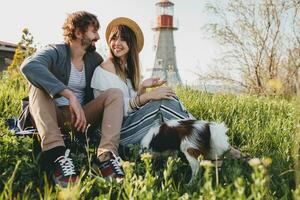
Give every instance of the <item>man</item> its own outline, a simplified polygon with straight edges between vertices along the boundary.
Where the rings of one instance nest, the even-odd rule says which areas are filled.
[[[23,74],[29,82],[29,108],[41,139],[41,147],[48,166],[52,167],[54,172],[52,176],[57,184],[65,187],[70,183],[76,182],[78,177],[76,168],[63,141],[61,130],[68,130],[66,124],[72,124],[72,128],[83,134],[86,130],[88,124],[95,125],[99,124],[102,119],[101,130],[102,134],[97,153],[98,160],[94,163],[98,168],[104,177],[111,176],[118,178],[124,178],[124,173],[118,161],[117,152],[119,141],[123,110],[123,103],[122,92],[116,89],[107,90],[104,94],[94,99],[93,95],[93,91],[90,85],[91,80],[94,70],[103,60],[101,56],[95,52],[95,44],[99,38],[98,30],[99,28],[99,23],[96,16],[88,12],[81,11],[70,14],[67,18],[63,26],[65,44],[50,45],[24,61],[21,66],[21,70]]]

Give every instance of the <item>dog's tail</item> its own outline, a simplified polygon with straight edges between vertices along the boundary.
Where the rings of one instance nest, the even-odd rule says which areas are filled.
[[[228,141],[228,137],[226,134],[227,130],[228,130],[224,123],[211,123],[210,126],[211,139],[210,140],[210,147],[211,147],[209,156],[211,159],[215,159],[216,156],[221,156],[225,151],[229,149],[230,146]]]

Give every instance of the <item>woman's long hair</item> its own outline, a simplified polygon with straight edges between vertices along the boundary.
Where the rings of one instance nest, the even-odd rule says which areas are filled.
[[[136,37],[133,31],[128,27],[124,25],[120,25],[116,27],[112,30],[112,31],[109,38],[109,44],[113,38],[117,38],[120,34],[121,39],[125,41],[126,41],[127,44],[129,48],[129,50],[127,54],[127,70],[122,68],[121,65],[123,64],[120,59],[113,54],[112,49],[110,49],[110,58],[115,66],[116,72],[116,73],[122,80],[126,82],[126,77],[130,79],[132,83],[133,88],[136,92],[138,90],[141,79],[140,66],[138,53],[137,46],[137,42]]]

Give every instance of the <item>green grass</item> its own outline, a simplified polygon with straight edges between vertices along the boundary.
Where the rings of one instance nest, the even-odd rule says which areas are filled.
[[[229,128],[228,134],[233,145],[239,148],[245,153],[253,157],[271,157],[273,162],[270,167],[269,172],[271,177],[270,188],[275,191],[272,193],[283,195],[285,191],[294,187],[294,175],[293,148],[295,144],[295,137],[296,127],[295,122],[296,112],[293,106],[294,102],[290,102],[280,99],[250,96],[212,95],[189,90],[180,89],[179,93],[180,98],[191,112],[198,118],[215,121],[224,121]]]
[[[190,171],[189,167],[179,154],[179,158],[160,158],[154,159],[148,154],[143,155],[141,161],[137,161],[137,154],[136,150],[125,164],[126,178],[122,183],[110,182],[106,181],[99,176],[87,176],[88,166],[88,155],[95,150],[92,146],[86,151],[71,145],[76,162],[82,169],[82,180],[76,187],[66,189],[50,186],[39,168],[37,155],[34,150],[37,145],[31,137],[17,138],[4,127],[4,119],[10,117],[18,115],[21,108],[20,101],[27,93],[26,82],[17,75],[13,77],[2,75],[0,82],[0,136],[0,199],[10,199],[14,198],[27,199],[48,199],[59,198],[63,199],[68,197],[88,199],[210,199],[291,199],[293,195],[299,198],[300,188],[295,192],[295,184],[293,152],[295,143],[296,121],[296,111],[293,106],[295,102],[274,98],[247,96],[239,96],[203,93],[186,88],[177,89],[177,94],[189,111],[197,118],[207,120],[225,122],[229,129],[228,134],[232,145],[238,148],[251,157],[261,158],[253,161],[250,166],[247,162],[230,160],[224,162],[220,171],[216,173],[215,168],[208,163],[202,162],[202,170],[197,179],[192,185],[186,185],[189,179]]]

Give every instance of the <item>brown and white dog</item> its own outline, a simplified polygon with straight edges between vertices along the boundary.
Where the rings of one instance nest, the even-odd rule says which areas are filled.
[[[192,182],[199,170],[199,163],[197,159],[200,154],[206,159],[214,159],[224,154],[224,152],[230,149],[230,147],[226,133],[228,129],[223,123],[219,123],[202,121],[196,120],[188,119],[186,120],[171,120],[151,128],[141,141],[141,145],[144,150],[149,150],[155,152],[161,153],[169,150],[173,151],[177,150],[183,152],[189,163],[191,167],[192,171],[192,176],[190,180],[190,184]]]

